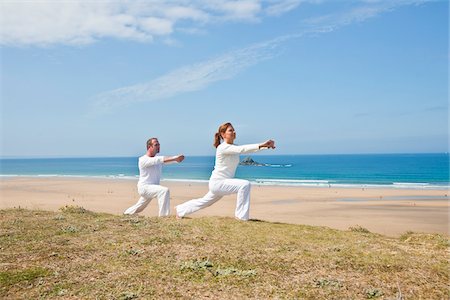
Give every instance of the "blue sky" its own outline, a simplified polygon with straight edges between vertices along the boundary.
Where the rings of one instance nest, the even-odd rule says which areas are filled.
[[[212,138],[220,123],[231,121],[236,128],[238,144],[261,142],[270,137],[276,141],[277,149],[269,154],[399,153],[448,152],[448,58],[448,1],[304,1],[300,0],[196,1],[172,1],[74,2],[38,2],[4,1],[0,4],[1,82],[1,157],[137,156],[144,152],[147,138],[157,136],[162,144],[162,154],[213,155]]]

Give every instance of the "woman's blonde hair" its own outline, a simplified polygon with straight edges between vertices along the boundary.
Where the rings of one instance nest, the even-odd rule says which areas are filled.
[[[223,139],[221,134],[225,133],[228,128],[229,127],[231,126],[232,128],[232,124],[228,122],[219,126],[218,130],[215,134],[214,138],[214,142],[213,144],[216,149],[220,144]]]

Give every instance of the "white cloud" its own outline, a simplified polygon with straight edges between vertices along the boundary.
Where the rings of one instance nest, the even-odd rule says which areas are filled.
[[[141,41],[152,41],[152,31],[144,31],[139,26],[139,18],[126,13],[119,2],[70,2],[66,1],[56,2],[37,2],[5,1],[0,3],[0,43],[4,45],[47,45],[56,43],[74,45],[91,43],[102,37],[112,37],[124,38]]]
[[[174,32],[190,33],[182,28],[190,28],[190,32],[203,32],[208,24],[228,22],[252,22],[260,20],[264,14],[264,0],[201,0],[193,1],[181,0],[163,1],[159,0],[97,1],[24,1],[13,1],[5,0],[0,2],[0,45],[17,46],[31,45],[36,46],[46,46],[55,44],[76,45],[92,43],[104,37],[132,40],[143,42],[153,41],[157,36],[170,37]],[[275,14],[294,8],[291,2],[297,2],[292,0],[280,1],[278,9],[274,3],[268,3],[267,8]]]
[[[233,1],[206,1],[210,3],[209,5],[213,10],[221,13],[223,18],[224,19],[237,20],[241,19],[242,20],[252,21],[256,19],[258,15],[261,11],[261,6],[260,1],[256,0],[237,0]]]
[[[97,1],[66,0],[56,1],[49,0],[45,1],[3,0],[0,4],[0,45],[17,46],[44,46],[57,44],[74,45],[89,44],[106,37],[144,42],[150,42],[159,36],[164,40],[173,40],[173,34],[177,32],[187,34],[198,32],[205,32],[207,25],[226,22],[252,22],[259,21],[266,16],[279,16],[295,9],[304,2],[313,3],[319,3],[324,2],[319,0],[174,0],[167,1],[159,0],[133,0],[119,1],[115,0]],[[400,5],[411,4],[424,1],[400,0],[396,1],[378,0],[360,0],[360,4],[371,6],[364,11],[355,12],[354,17],[363,20],[384,10]],[[356,21],[348,16],[348,22]]]
[[[141,29],[146,32],[148,32],[155,35],[167,35],[173,32],[173,23],[169,20],[160,18],[148,17],[149,18],[144,18],[140,19],[138,24],[139,24]]]

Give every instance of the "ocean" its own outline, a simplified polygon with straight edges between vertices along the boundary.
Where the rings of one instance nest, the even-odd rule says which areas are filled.
[[[240,165],[237,170],[236,177],[246,179],[256,184],[269,185],[304,186],[329,187],[380,187],[403,188],[432,189],[449,189],[450,185],[449,174],[449,154],[444,153],[436,154],[375,154],[345,155],[242,155],[241,160],[249,157],[263,165],[257,166]],[[54,176],[122,178],[136,180],[138,176],[137,157],[116,157],[112,158],[56,158],[34,159],[0,159],[0,176],[4,177],[17,176],[28,176],[45,177]],[[171,164],[163,167],[163,180],[191,181],[207,181],[214,166],[214,156],[189,156],[180,164]]]

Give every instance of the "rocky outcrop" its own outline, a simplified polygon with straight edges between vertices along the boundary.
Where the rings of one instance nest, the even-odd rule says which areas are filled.
[[[257,166],[266,166],[266,164],[259,163],[255,161],[250,157],[247,157],[239,163],[240,165]]]

